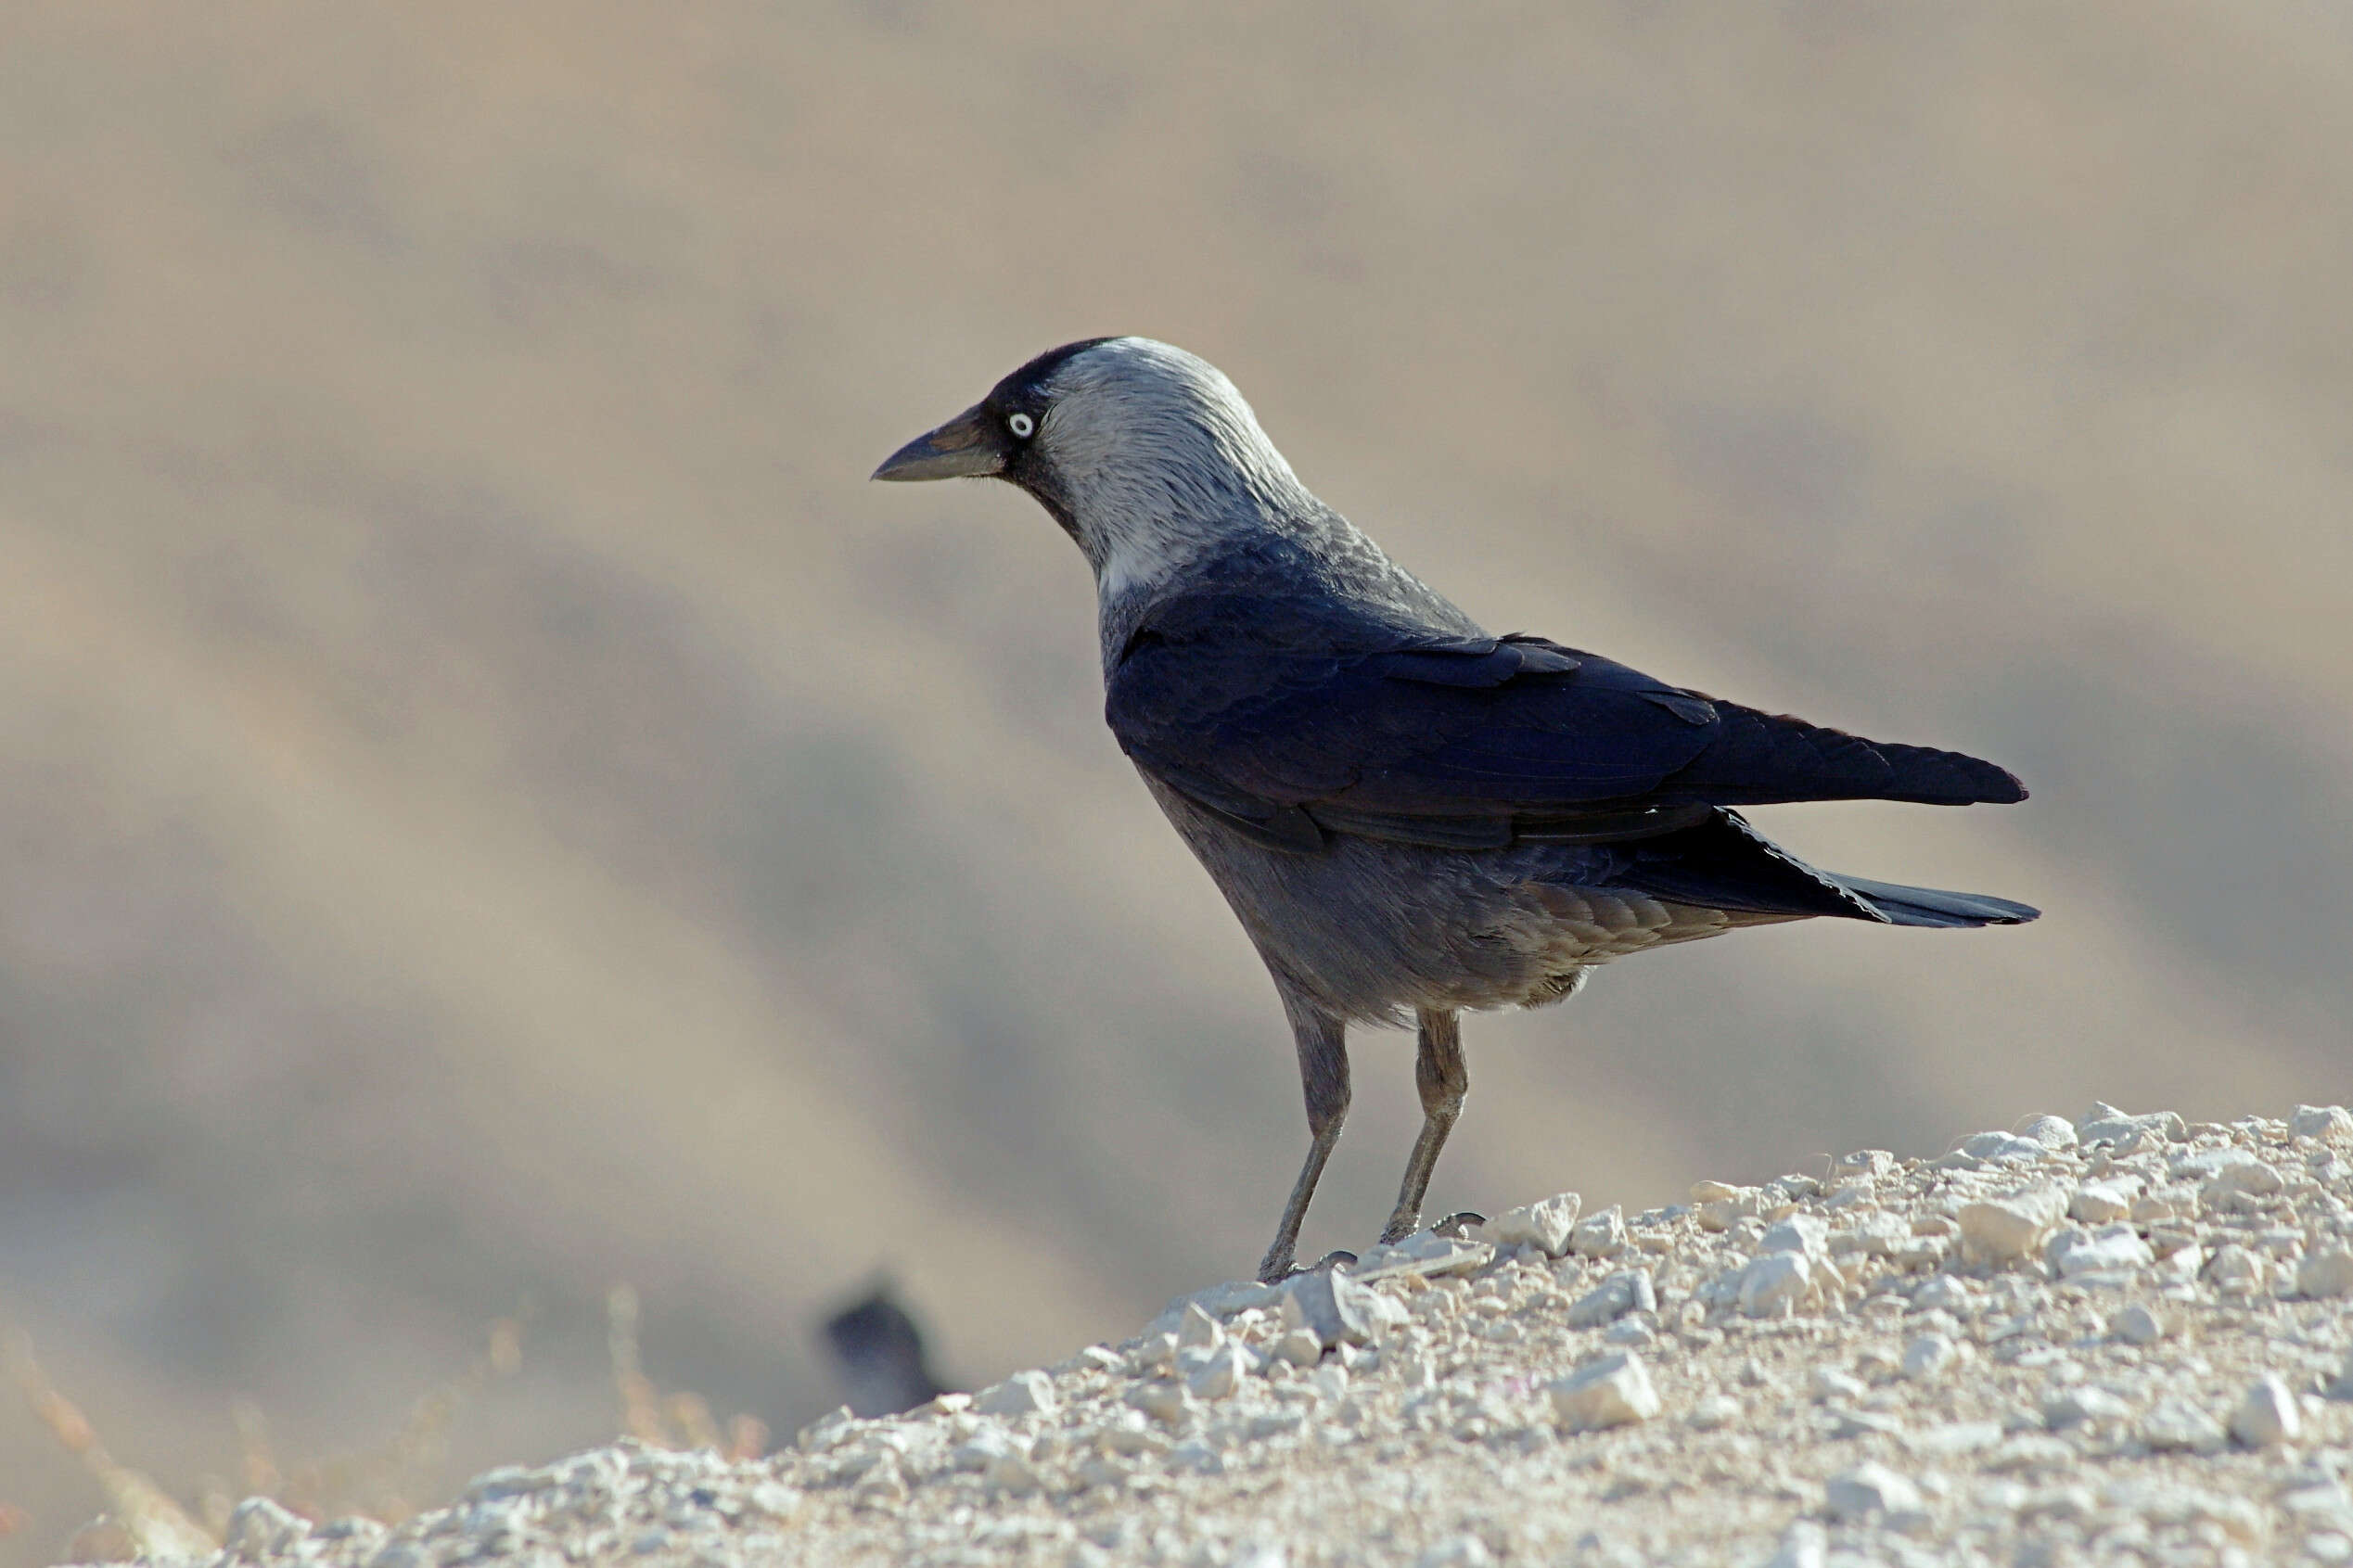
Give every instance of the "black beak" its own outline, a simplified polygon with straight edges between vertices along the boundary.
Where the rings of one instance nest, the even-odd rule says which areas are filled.
[[[910,442],[886,459],[871,477],[876,480],[912,481],[1001,474],[1010,455],[1010,446],[994,421],[978,405]]]

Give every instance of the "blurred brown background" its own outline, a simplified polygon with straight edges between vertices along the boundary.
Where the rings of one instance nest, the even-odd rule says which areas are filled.
[[[600,1439],[615,1427],[601,1298],[618,1279],[642,1292],[648,1370],[790,1429],[836,1397],[812,1333],[820,1313],[887,1268],[965,1381],[1130,1332],[1168,1294],[1250,1268],[1304,1142],[1288,1043],[1256,960],[1103,731],[1086,572],[1042,514],[1004,488],[869,489],[873,464],[1042,347],[1123,329],[1184,343],[1232,373],[1309,483],[1494,627],[1537,629],[1694,685],[1884,736],[1976,749],[2019,770],[2037,798],[2008,812],[1861,807],[1767,811],[1768,829],[1834,867],[2027,898],[2050,912],[2024,932],[1776,929],[1618,967],[1566,1010],[1475,1024],[1472,1104],[1433,1202],[1483,1207],[1570,1188],[1637,1206],[1864,1143],[1930,1153],[1961,1132],[2104,1097],[2213,1116],[2345,1092],[2353,924],[2353,19],[2334,5],[1258,6],[848,5],[149,6],[75,2],[0,11],[0,1300],[121,1457],[186,1495],[236,1465],[229,1401],[254,1400],[292,1455],[367,1446],[477,1354],[488,1319],[527,1308],[523,1370],[459,1415],[443,1478]],[[1304,1250],[1363,1241],[1385,1212],[1415,1114],[1404,1040],[1361,1039],[1358,1110]],[[100,1498],[13,1403],[0,1407],[0,1495],[34,1516],[0,1562],[45,1559]]]

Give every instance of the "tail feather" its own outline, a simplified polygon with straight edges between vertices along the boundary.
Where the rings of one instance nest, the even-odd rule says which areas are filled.
[[[1874,881],[1822,871],[1774,844],[1735,811],[1720,809],[1703,823],[1650,837],[1587,848],[1583,855],[1606,858],[1601,866],[1585,865],[1600,885],[1637,890],[1660,899],[1729,911],[1769,915],[1844,917],[1911,926],[1959,928],[2027,923],[2038,917],[2038,909],[1995,897]]]
[[[2037,919],[2041,911],[2033,907],[1990,896],[1887,883],[1837,874],[1834,880],[1874,908],[1892,924],[1910,926],[1960,928],[2024,924]]]

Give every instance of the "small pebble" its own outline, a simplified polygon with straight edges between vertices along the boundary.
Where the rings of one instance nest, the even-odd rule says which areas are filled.
[[[2184,1450],[2203,1454],[2215,1453],[2226,1446],[2228,1435],[2223,1426],[2206,1411],[2178,1396],[2165,1400],[2142,1420],[2140,1437],[2153,1449],[2163,1451]]]
[[[255,1497],[239,1503],[231,1514],[224,1538],[224,1549],[233,1554],[250,1557],[288,1550],[312,1530],[311,1523],[268,1498]]]
[[[2297,1290],[2303,1295],[2313,1298],[2329,1298],[2353,1294],[2353,1249],[2333,1247],[2308,1254],[2298,1266],[2295,1277]]]
[[[1828,1256],[1828,1227],[1825,1221],[1812,1215],[1792,1215],[1768,1228],[1758,1243],[1759,1253],[1797,1252],[1813,1261]]]
[[[1038,1478],[1027,1457],[1017,1450],[1009,1450],[992,1459],[985,1472],[984,1480],[993,1489],[1015,1496],[1022,1496],[1037,1489]]]
[[[2121,1146],[2142,1143],[2161,1143],[2182,1141],[2188,1137],[2187,1125],[2178,1114],[2167,1112],[2151,1113],[2136,1116],[2104,1103],[2096,1104],[2076,1122],[2076,1132],[2080,1142],[2106,1141]]]
[[[1176,1425],[1183,1421],[1192,1408],[1191,1398],[1184,1385],[1172,1379],[1164,1378],[1140,1383],[1129,1390],[1125,1397],[1130,1405],[1163,1423]]]
[[[1505,1211],[1485,1226],[1484,1239],[1502,1246],[1529,1244],[1554,1258],[1567,1255],[1581,1205],[1579,1193],[1565,1192],[1541,1202]]]
[[[2290,1118],[2290,1131],[2297,1139],[2308,1139],[2337,1145],[2353,1145],[2353,1112],[2342,1105],[2298,1105]]]
[[[1861,1400],[1869,1391],[1867,1385],[1850,1374],[1835,1367],[1823,1366],[1813,1369],[1809,1380],[1809,1387],[1814,1397],[1820,1399]]]
[[[2112,1224],[2091,1232],[2070,1228],[2055,1232],[2045,1249],[2046,1256],[2065,1279],[2094,1271],[2129,1271],[2145,1268],[2156,1262],[2154,1252],[2130,1224]]]
[[[2049,1150],[2062,1151],[2073,1149],[2078,1141],[2074,1126],[2064,1117],[2047,1114],[2030,1117],[2019,1128],[2019,1135],[2032,1141]]]
[[[1622,1270],[1607,1277],[1601,1284],[1570,1306],[1565,1317],[1571,1329],[1605,1326],[1630,1312],[1656,1310],[1656,1298],[1650,1273],[1644,1270]]]
[[[1828,1536],[1822,1526],[1814,1521],[1802,1519],[1792,1523],[1783,1535],[1773,1556],[1766,1562],[1765,1568],[1824,1568]]]
[[[821,1452],[840,1441],[856,1424],[856,1418],[849,1406],[842,1405],[806,1426],[797,1434],[796,1445],[805,1454]]]
[[[2266,1264],[2247,1248],[2231,1243],[2218,1249],[2205,1267],[2202,1277],[2218,1290],[2226,1293],[2247,1294],[2258,1288],[2268,1274]]]
[[[2040,1158],[2046,1151],[2046,1146],[2038,1141],[2000,1130],[1989,1130],[1973,1135],[1961,1142],[1959,1152],[1974,1160],[1993,1163],[2030,1163]],[[2073,1128],[2069,1128],[2070,1140]]]
[[[1903,1375],[1917,1382],[1934,1378],[1952,1363],[1958,1354],[1954,1342],[1943,1333],[1930,1332],[1917,1336],[1905,1346],[1900,1364]]]
[[[2100,1387],[2088,1384],[2067,1390],[2045,1399],[2041,1408],[2042,1418],[2049,1427],[2058,1430],[2087,1422],[2111,1421],[2129,1414],[2129,1408],[2122,1399]]]
[[[1495,1559],[1483,1541],[1477,1535],[1462,1534],[1432,1545],[1415,1559],[1415,1568],[1491,1568]]]
[[[2020,1261],[2034,1253],[2043,1238],[2064,1216],[2068,1199],[2059,1189],[2045,1186],[2025,1189],[2000,1198],[1969,1203],[1957,1216],[1965,1252],[1975,1260],[1998,1266]]]
[[[2241,1195],[2261,1197],[2278,1194],[2283,1188],[2283,1179],[2277,1169],[2266,1162],[2251,1158],[2226,1166],[2215,1174],[2202,1188],[2201,1196],[2210,1205],[2223,1205]]]
[[[2301,1420],[2295,1396],[2277,1375],[2267,1373],[2250,1386],[2233,1411],[2230,1422],[2231,1434],[2247,1447],[2262,1448],[2294,1441],[2300,1433]]]
[[[2068,1217],[2088,1224],[2100,1225],[2125,1220],[2130,1216],[2132,1194],[2123,1183],[2109,1181],[2086,1183],[2077,1189],[2069,1203]]]
[[[1619,1205],[1613,1205],[1578,1222],[1572,1230],[1569,1246],[1579,1256],[1602,1259],[1617,1256],[1626,1247],[1626,1231]]]
[[[975,1409],[985,1414],[1006,1416],[1053,1413],[1057,1406],[1052,1380],[1042,1371],[1028,1370],[1016,1373],[982,1393],[976,1400]]]
[[[1282,1299],[1282,1322],[1286,1331],[1313,1332],[1322,1348],[1346,1344],[1359,1345],[1369,1344],[1374,1336],[1377,1311],[1375,1292],[1338,1269],[1319,1269],[1297,1277],[1288,1281]]]
[[[1805,1255],[1799,1252],[1772,1252],[1762,1254],[1751,1260],[1742,1271],[1736,1295],[1741,1308],[1750,1318],[1763,1318],[1787,1315],[1810,1299],[1816,1288],[1814,1270]]]
[[[1628,1350],[1604,1355],[1547,1387],[1557,1419],[1572,1430],[1599,1429],[1646,1421],[1658,1414],[1661,1405],[1644,1365],[1634,1352]]]
[[[1743,1410],[1739,1401],[1729,1396],[1718,1394],[1705,1396],[1694,1404],[1686,1419],[1691,1426],[1701,1431],[1714,1431],[1740,1419]]]
[[[1978,1452],[1995,1446],[2003,1437],[2003,1428],[1999,1421],[1945,1422],[1919,1429],[1904,1438],[1904,1447],[1917,1457],[1949,1459]]]
[[[1187,1380],[1187,1389],[1196,1397],[1206,1400],[1216,1400],[1230,1396],[1248,1377],[1251,1368],[1249,1353],[1242,1345],[1228,1343],[1209,1352],[1205,1361]]]
[[[1866,1462],[1833,1477],[1825,1485],[1824,1501],[1829,1513],[1842,1521],[1858,1521],[1873,1515],[1914,1512],[1923,1507],[1921,1491],[1911,1480],[1877,1462]]]

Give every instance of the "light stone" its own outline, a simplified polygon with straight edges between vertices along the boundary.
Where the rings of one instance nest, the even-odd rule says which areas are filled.
[[[2024,1189],[2002,1197],[1966,1204],[1957,1216],[1965,1254],[1975,1261],[2001,1265],[2016,1262],[2031,1255],[2042,1239],[2064,1216],[2067,1196],[2054,1187],[2039,1186]]]
[[[2261,1448],[2294,1441],[2299,1434],[2302,1421],[2295,1396],[2278,1376],[2268,1372],[2248,1388],[2231,1416],[2230,1434],[2247,1447]]]
[[[1900,1364],[1904,1376],[1914,1381],[1923,1381],[1934,1378],[1952,1364],[1958,1354],[1955,1345],[1950,1337],[1942,1333],[1929,1332],[1917,1336],[1905,1346]]]
[[[2130,1270],[2150,1268],[2155,1261],[2154,1252],[2129,1224],[2113,1224],[2091,1233],[2070,1229],[2054,1234],[2046,1249],[2046,1256],[2065,1279],[2097,1270]]]
[[[2353,1145],[2353,1112],[2342,1105],[2297,1105],[2290,1120],[2290,1129],[2295,1138],[2310,1139],[2335,1145]]]
[[[1812,1296],[1816,1287],[1815,1273],[1803,1253],[1773,1252],[1756,1256],[1740,1273],[1737,1297],[1742,1312],[1754,1319],[1790,1314]]]
[[[1656,1311],[1656,1299],[1651,1276],[1647,1269],[1618,1271],[1608,1276],[1600,1285],[1570,1306],[1565,1319],[1571,1328],[1588,1328],[1606,1325],[1632,1311]]]
[[[1662,1405],[1642,1359],[1629,1349],[1601,1356],[1547,1387],[1558,1421],[1573,1430],[1601,1429],[1646,1421],[1658,1414]]]
[[[1825,1486],[1824,1502],[1829,1512],[1842,1521],[1859,1521],[1872,1516],[1912,1512],[1923,1508],[1922,1495],[1912,1481],[1877,1462],[1866,1462],[1832,1478]]]
[[[1626,1247],[1626,1231],[1620,1206],[1613,1205],[1578,1222],[1572,1230],[1569,1244],[1571,1250],[1579,1256],[1605,1259],[1618,1256]]]
[[[2086,1384],[2052,1396],[2042,1402],[2041,1412],[2045,1423],[2055,1431],[2078,1424],[2116,1420],[2129,1413],[2129,1407],[2121,1399],[2097,1385]]]
[[[1534,1204],[1510,1209],[1486,1224],[1484,1239],[1502,1246],[1524,1244],[1534,1246],[1554,1259],[1567,1254],[1582,1202],[1577,1192],[1565,1192]]]
[[[2329,1298],[2353,1294],[2353,1249],[2334,1247],[2308,1253],[2298,1265],[2295,1277],[2297,1291],[2308,1298]]]
[[[1758,1242],[1758,1252],[1795,1252],[1803,1254],[1811,1262],[1828,1256],[1828,1228],[1825,1221],[1811,1215],[1792,1215],[1770,1226]]]
[[[2176,1397],[2163,1401],[2142,1421],[2140,1437],[2153,1449],[2160,1451],[2188,1451],[2208,1455],[2225,1447],[2228,1434],[2220,1422],[2188,1400]]]
[[[1251,1370],[1250,1355],[1243,1345],[1228,1343],[1209,1352],[1207,1358],[1187,1381],[1187,1389],[1196,1397],[1206,1400],[1228,1398],[1247,1379]]]
[[[2124,1185],[2112,1181],[2086,1182],[2077,1190],[2069,1202],[2068,1216],[2086,1224],[2098,1225],[2126,1220],[2130,1215],[2132,1194]]]
[[[2019,1134],[2051,1150],[2063,1151],[2074,1148],[2078,1141],[2075,1127],[2064,1117],[2048,1114],[2032,1116],[2019,1128]]]

